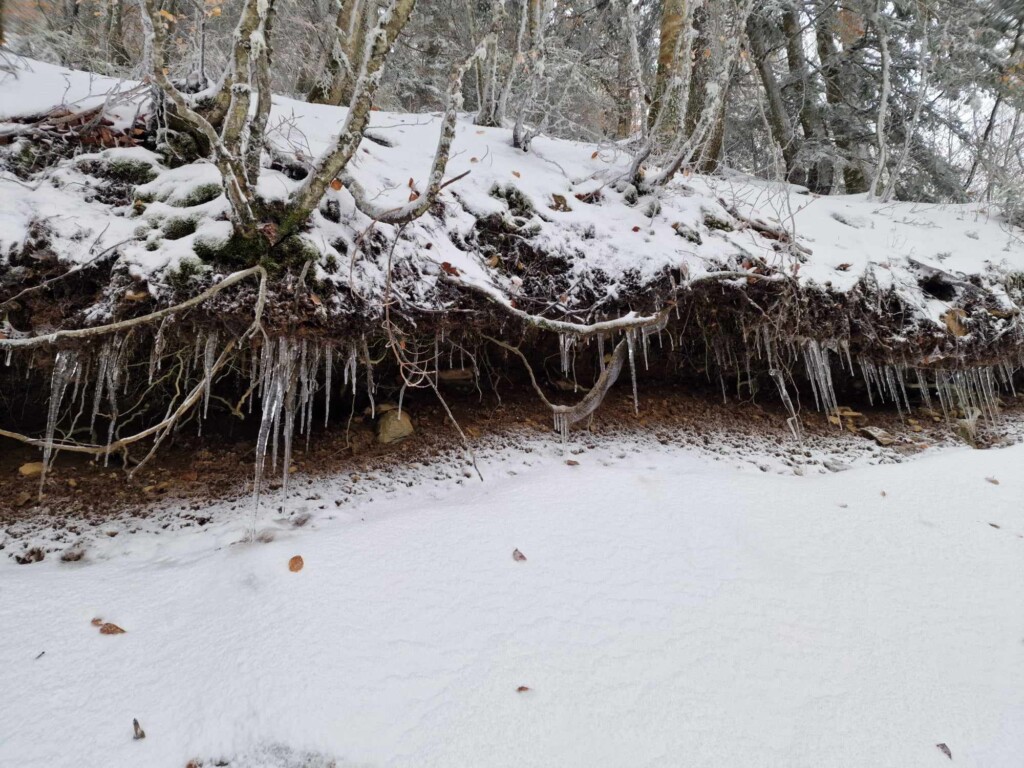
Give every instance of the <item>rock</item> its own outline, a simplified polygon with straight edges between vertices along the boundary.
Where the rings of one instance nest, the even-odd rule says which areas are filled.
[[[37,477],[41,475],[44,467],[43,462],[31,462],[23,464],[19,468],[19,474],[23,477]]]
[[[851,469],[851,466],[842,462],[831,460],[825,460],[822,465],[831,472],[839,472]]]
[[[454,369],[442,370],[438,372],[438,380],[440,384],[448,386],[467,386],[472,385],[476,378],[475,371],[470,368],[458,368]]]
[[[878,427],[870,426],[864,426],[859,429],[859,433],[874,440],[881,446],[889,446],[895,443],[895,438],[885,430]]]
[[[380,415],[377,425],[377,442],[383,444],[390,444],[398,442],[414,434],[414,427],[406,409],[400,411],[396,409],[386,411]]]
[[[27,491],[19,493],[14,500],[14,507],[21,507],[30,505],[34,498],[34,494]]]

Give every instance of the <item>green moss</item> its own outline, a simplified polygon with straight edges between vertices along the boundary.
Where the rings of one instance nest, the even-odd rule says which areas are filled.
[[[182,199],[173,203],[172,206],[183,208],[201,205],[212,201],[218,198],[222,193],[222,187],[216,183],[209,183],[199,185],[193,189]]]
[[[177,240],[192,234],[196,231],[197,223],[194,218],[177,218],[167,220],[162,227],[164,237],[168,240]]]
[[[198,257],[207,263],[221,265],[232,268],[248,267],[260,262],[266,254],[266,243],[263,239],[249,240],[233,234],[226,242],[197,239],[193,246],[193,250]]]
[[[732,223],[727,220],[720,217],[713,213],[705,211],[703,218],[704,223],[709,229],[729,232],[734,231],[735,228]]]
[[[94,173],[102,178],[127,184],[138,185],[147,183],[155,179],[157,175],[149,163],[143,161],[124,158],[116,158],[100,164]]]
[[[206,268],[200,259],[186,258],[182,258],[179,263],[177,269],[168,271],[165,276],[167,282],[175,292],[182,293],[187,292],[196,279],[202,275]]]
[[[491,196],[505,201],[508,205],[510,213],[514,216],[531,217],[534,213],[534,206],[527,196],[519,190],[514,185],[508,184],[504,186],[496,185],[490,191]]]

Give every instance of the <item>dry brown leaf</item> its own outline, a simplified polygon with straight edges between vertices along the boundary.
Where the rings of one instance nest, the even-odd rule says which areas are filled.
[[[994,477],[986,477],[985,480],[989,483],[995,485],[999,485],[1000,483],[998,479]]]
[[[600,152],[596,150],[592,153],[591,158],[591,159],[595,159],[598,157],[599,153]]]
[[[99,627],[102,626],[103,622],[102,618],[97,617],[91,620],[91,625],[95,627]]]
[[[527,686],[522,685],[516,688],[517,692],[520,693],[527,692],[531,690],[528,686]]]
[[[411,202],[416,200],[419,199],[420,195],[421,194],[414,190],[410,192],[408,200]]]
[[[839,271],[845,271],[849,270],[852,265],[851,263],[841,263],[835,268]]]
[[[408,186],[410,189],[414,188],[414,180],[411,176],[408,181]]]
[[[569,466],[579,466],[579,462],[577,460],[569,459],[564,463]]]
[[[952,761],[952,754],[950,748],[944,743],[939,743],[935,746],[941,751]]]
[[[124,634],[126,632],[122,628],[115,624],[107,622],[102,624],[99,629],[101,634],[108,635]]]
[[[514,549],[512,555],[514,560],[518,562],[522,562],[527,560],[526,556],[518,549]]]
[[[451,276],[459,276],[460,273],[459,270],[449,263],[450,262],[445,261],[440,264],[441,269],[447,274]]]
[[[471,157],[470,160],[471,163],[477,163],[479,162],[478,158],[474,157]]]
[[[342,183],[340,179],[336,178],[331,181],[330,185],[331,189],[335,191],[339,191],[342,187]]]
[[[632,227],[632,232],[634,232],[635,233],[640,231],[640,226],[636,225]]]
[[[521,178],[521,173],[517,171],[513,170],[511,174],[517,178]]]
[[[302,570],[304,566],[304,561],[302,557],[298,555],[291,557],[288,563],[288,567],[291,572],[298,572]]]

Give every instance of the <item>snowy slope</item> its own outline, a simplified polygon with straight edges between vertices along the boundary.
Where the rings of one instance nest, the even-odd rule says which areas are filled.
[[[921,291],[920,280],[938,272],[955,283],[978,282],[1001,324],[1009,325],[1021,299],[1004,289],[1009,276],[1024,272],[1024,242],[993,210],[976,205],[950,206],[870,202],[861,196],[820,198],[801,189],[734,174],[721,178],[681,177],[659,194],[643,196],[634,205],[621,179],[631,159],[620,147],[538,138],[527,155],[512,148],[508,130],[480,128],[464,117],[459,123],[447,176],[471,173],[443,191],[444,217],[426,216],[403,232],[393,258],[407,261],[420,279],[409,290],[414,301],[430,301],[441,261],[451,263],[464,279],[500,296],[515,297],[523,280],[515,265],[490,263],[473,234],[480,217],[495,214],[519,228],[519,236],[533,247],[564,260],[568,266],[554,303],[567,312],[618,299],[624,287],[657,280],[671,270],[693,277],[720,268],[745,268],[759,260],[804,284],[848,292],[865,279],[883,290],[891,288],[925,320],[936,323],[963,295],[943,300]],[[62,260],[80,263],[102,248],[118,245],[122,267],[159,297],[167,277],[198,245],[221,246],[229,235],[225,197],[189,206],[189,193],[219,180],[213,166],[200,164],[168,171],[154,154],[140,148],[111,150],[65,163],[46,180],[26,185],[6,173],[0,175],[0,260],[17,252],[28,239],[33,221],[54,222],[53,247]],[[437,141],[439,116],[374,112],[371,131],[350,170],[378,207],[385,210],[407,203],[411,186],[422,191]],[[357,241],[373,222],[355,209],[345,189],[327,194],[341,212],[338,223],[316,213],[305,239],[321,253],[317,278],[343,287],[354,281],[357,295],[381,297],[386,280],[386,255],[355,254]],[[47,102],[93,104],[103,89],[131,90],[131,86],[28,61],[18,75],[0,81],[0,119],[38,113]],[[276,150],[303,164],[323,151],[342,122],[346,110],[275,97],[270,138]],[[143,212],[85,201],[101,183],[82,164],[126,157],[152,165],[158,177],[136,191],[148,202]],[[268,167],[260,181],[261,195],[280,200],[299,183]],[[747,226],[742,219],[766,221],[796,237],[800,249],[785,248]],[[164,236],[168,223],[185,217],[196,223],[196,231],[177,240]],[[507,190],[515,190],[533,209],[524,213],[506,202]],[[118,106],[119,114],[148,107],[139,93],[134,104]],[[390,241],[398,235],[390,226],[374,225]]]
[[[219,546],[199,535],[161,548],[119,537],[122,555],[98,562],[0,565],[0,671],[0,764],[25,768],[75,766],[182,768],[190,759],[228,759],[232,768],[339,766],[735,766],[916,768],[949,764],[937,744],[948,745],[955,766],[1019,768],[1024,750],[1024,480],[1019,471],[1024,448],[936,453],[914,462],[804,478],[740,471],[676,450],[627,455],[607,444],[581,457],[580,467],[553,462],[529,470],[514,452],[484,470],[489,478],[430,499],[420,492],[364,506],[316,530],[292,528],[268,544]],[[124,627],[126,634],[105,637],[89,622],[96,616]],[[290,573],[287,561],[297,553],[305,558],[302,572]],[[137,717],[148,735],[133,742],[131,720]]]

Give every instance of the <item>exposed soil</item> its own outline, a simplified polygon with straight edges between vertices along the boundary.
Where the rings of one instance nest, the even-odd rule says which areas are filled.
[[[176,528],[206,525],[212,517],[204,510],[216,501],[251,505],[255,446],[253,418],[245,422],[211,415],[199,437],[192,423],[130,480],[112,456],[110,466],[74,454],[59,455],[50,473],[42,501],[38,497],[38,477],[22,478],[18,467],[39,460],[39,451],[12,442],[0,441],[0,550],[29,563],[58,551],[66,559],[76,559],[76,549],[69,545],[79,534],[118,522],[137,520]],[[722,402],[720,395],[661,385],[641,388],[639,415],[635,414],[628,383],[619,382],[588,427],[573,430],[566,448],[568,461],[612,437],[627,437],[698,450],[713,457],[754,463],[765,471],[804,473],[841,470],[849,462],[893,463],[934,446],[961,442],[941,416],[918,412],[906,419],[891,408],[856,407],[863,416],[857,423],[880,427],[891,434],[895,443],[882,447],[869,438],[829,423],[823,413],[802,412],[803,441],[797,442],[786,425],[787,414],[778,402]],[[357,412],[348,428],[342,419],[315,426],[309,444],[297,435],[288,496],[300,496],[321,477],[349,477],[348,489],[332,505],[340,506],[368,491],[367,475],[379,489],[410,481],[400,471],[410,467],[429,468],[436,477],[475,478],[455,430],[430,391],[408,395],[403,406],[413,419],[417,431],[406,440],[388,446],[376,443],[373,420]],[[448,393],[446,399],[476,453],[492,455],[511,447],[525,447],[539,440],[559,444],[548,412],[531,393],[519,391],[502,399],[463,392]],[[1006,399],[1003,420],[984,431],[984,445],[1015,442],[1024,419],[1024,398]],[[25,544],[42,530],[51,531],[50,543],[34,553]],[[281,487],[281,472],[268,472],[262,486],[269,492]],[[267,496],[264,503],[280,505],[280,494]]]

